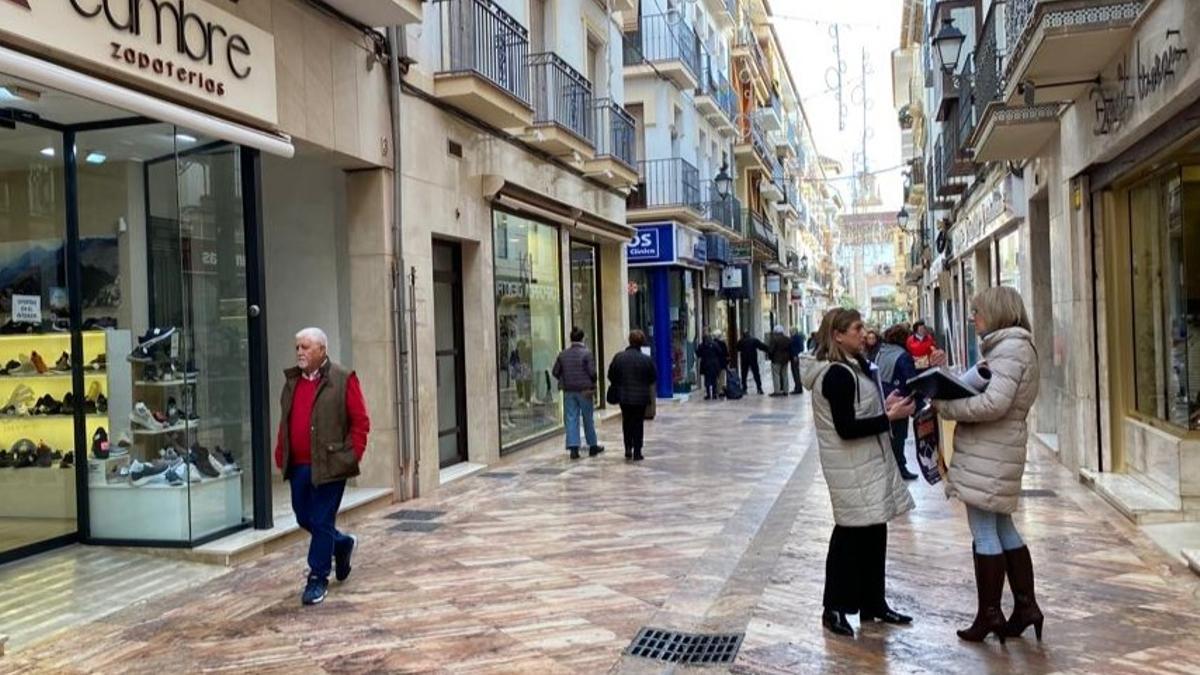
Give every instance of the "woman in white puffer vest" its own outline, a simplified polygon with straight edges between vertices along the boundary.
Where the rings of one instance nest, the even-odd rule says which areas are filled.
[[[887,522],[915,506],[902,478],[888,439],[891,421],[905,418],[913,414],[913,401],[896,393],[884,400],[875,367],[864,359],[864,326],[858,311],[836,308],[824,315],[815,355],[802,357],[802,379],[813,395],[813,412],[823,473],[830,492],[835,525],[827,554],[822,624],[837,635],[853,636],[854,632],[845,615],[859,613],[861,622],[877,620],[892,624],[909,624],[912,618],[891,610],[885,599],[885,569],[887,538]]]
[[[1012,515],[1017,509],[1027,454],[1027,416],[1037,397],[1039,381],[1038,362],[1029,320],[1020,294],[1009,287],[992,287],[981,292],[972,300],[973,318],[981,341],[983,360],[992,373],[985,393],[965,399],[934,402],[941,419],[957,421],[954,437],[954,450],[947,476],[946,493],[964,502],[972,535],[979,610],[971,627],[957,632],[961,639],[978,643],[994,632],[1002,643],[1006,637],[1019,637],[1029,625],[1034,626],[1037,638],[1041,641],[1043,616],[1035,600],[1031,554],[1013,524]],[[1007,621],[1002,613],[1001,600],[1006,572],[1014,598],[1014,612]]]

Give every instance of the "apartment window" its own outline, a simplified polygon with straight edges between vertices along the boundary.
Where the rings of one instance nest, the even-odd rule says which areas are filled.
[[[607,95],[608,91],[604,56],[605,52],[603,44],[588,30],[586,37],[586,70],[587,76],[592,84],[594,94],[599,98]]]
[[[550,51],[551,37],[548,33],[548,27],[553,25],[550,0],[530,0],[530,32],[530,53],[539,53]]]
[[[627,111],[634,120],[635,130],[635,161],[644,161],[647,159],[645,149],[645,126],[643,105],[640,103],[627,103],[625,107]]]

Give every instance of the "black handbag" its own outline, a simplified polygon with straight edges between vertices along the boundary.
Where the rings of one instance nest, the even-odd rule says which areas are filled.
[[[606,402],[610,405],[620,405],[619,387],[611,382],[606,391]]]

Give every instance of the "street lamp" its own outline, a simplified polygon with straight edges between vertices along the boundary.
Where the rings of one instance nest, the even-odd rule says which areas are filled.
[[[948,75],[953,75],[957,67],[965,37],[963,33],[954,26],[954,21],[952,17],[947,16],[943,21],[942,27],[933,39],[933,45],[937,51],[943,72]]]
[[[722,200],[727,199],[732,188],[733,178],[727,173],[728,164],[724,163],[721,167],[718,173],[714,179],[714,185],[718,194]]]
[[[907,225],[909,221],[909,215],[905,207],[902,208],[897,215],[897,222],[901,230],[907,231]]]

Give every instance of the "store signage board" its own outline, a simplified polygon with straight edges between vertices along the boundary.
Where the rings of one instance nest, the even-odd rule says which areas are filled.
[[[202,107],[215,107],[274,126],[278,120],[276,93],[274,38],[271,34],[201,0],[41,0],[34,2],[0,0],[0,43],[8,42],[50,54],[56,61],[81,62],[89,69],[98,69],[143,86],[175,93]]]
[[[770,274],[766,276],[766,283],[765,285],[767,293],[779,293],[781,289],[781,277],[774,274]]]
[[[11,318],[13,322],[38,323],[42,322],[41,301],[41,297],[37,295],[26,295],[14,294],[11,299]]]
[[[1159,92],[1174,88],[1178,67],[1189,58],[1188,51],[1179,29],[1167,29],[1164,34],[1146,36],[1153,39],[1154,44],[1143,44],[1143,38],[1135,41],[1132,53],[1126,52],[1118,62],[1112,80],[1104,81],[1094,88],[1090,95],[1095,104],[1095,121],[1092,132],[1099,137],[1119,131],[1132,117],[1144,101],[1155,96]]]
[[[637,226],[634,236],[626,245],[627,262],[631,265],[648,265],[671,264],[676,263],[675,246],[675,232],[673,223],[656,223]]]
[[[1014,184],[1010,176],[1005,175],[994,182],[984,194],[982,198],[969,208],[964,216],[960,218],[951,231],[951,250],[956,257],[970,253],[978,243],[1008,224],[1014,219],[1024,216],[1017,205],[1020,201],[1014,194]]]
[[[722,270],[721,279],[721,285],[723,289],[741,289],[743,285],[742,267],[727,267]]]
[[[730,262],[737,264],[750,264],[752,261],[752,244],[748,241],[741,241],[730,244]]]

